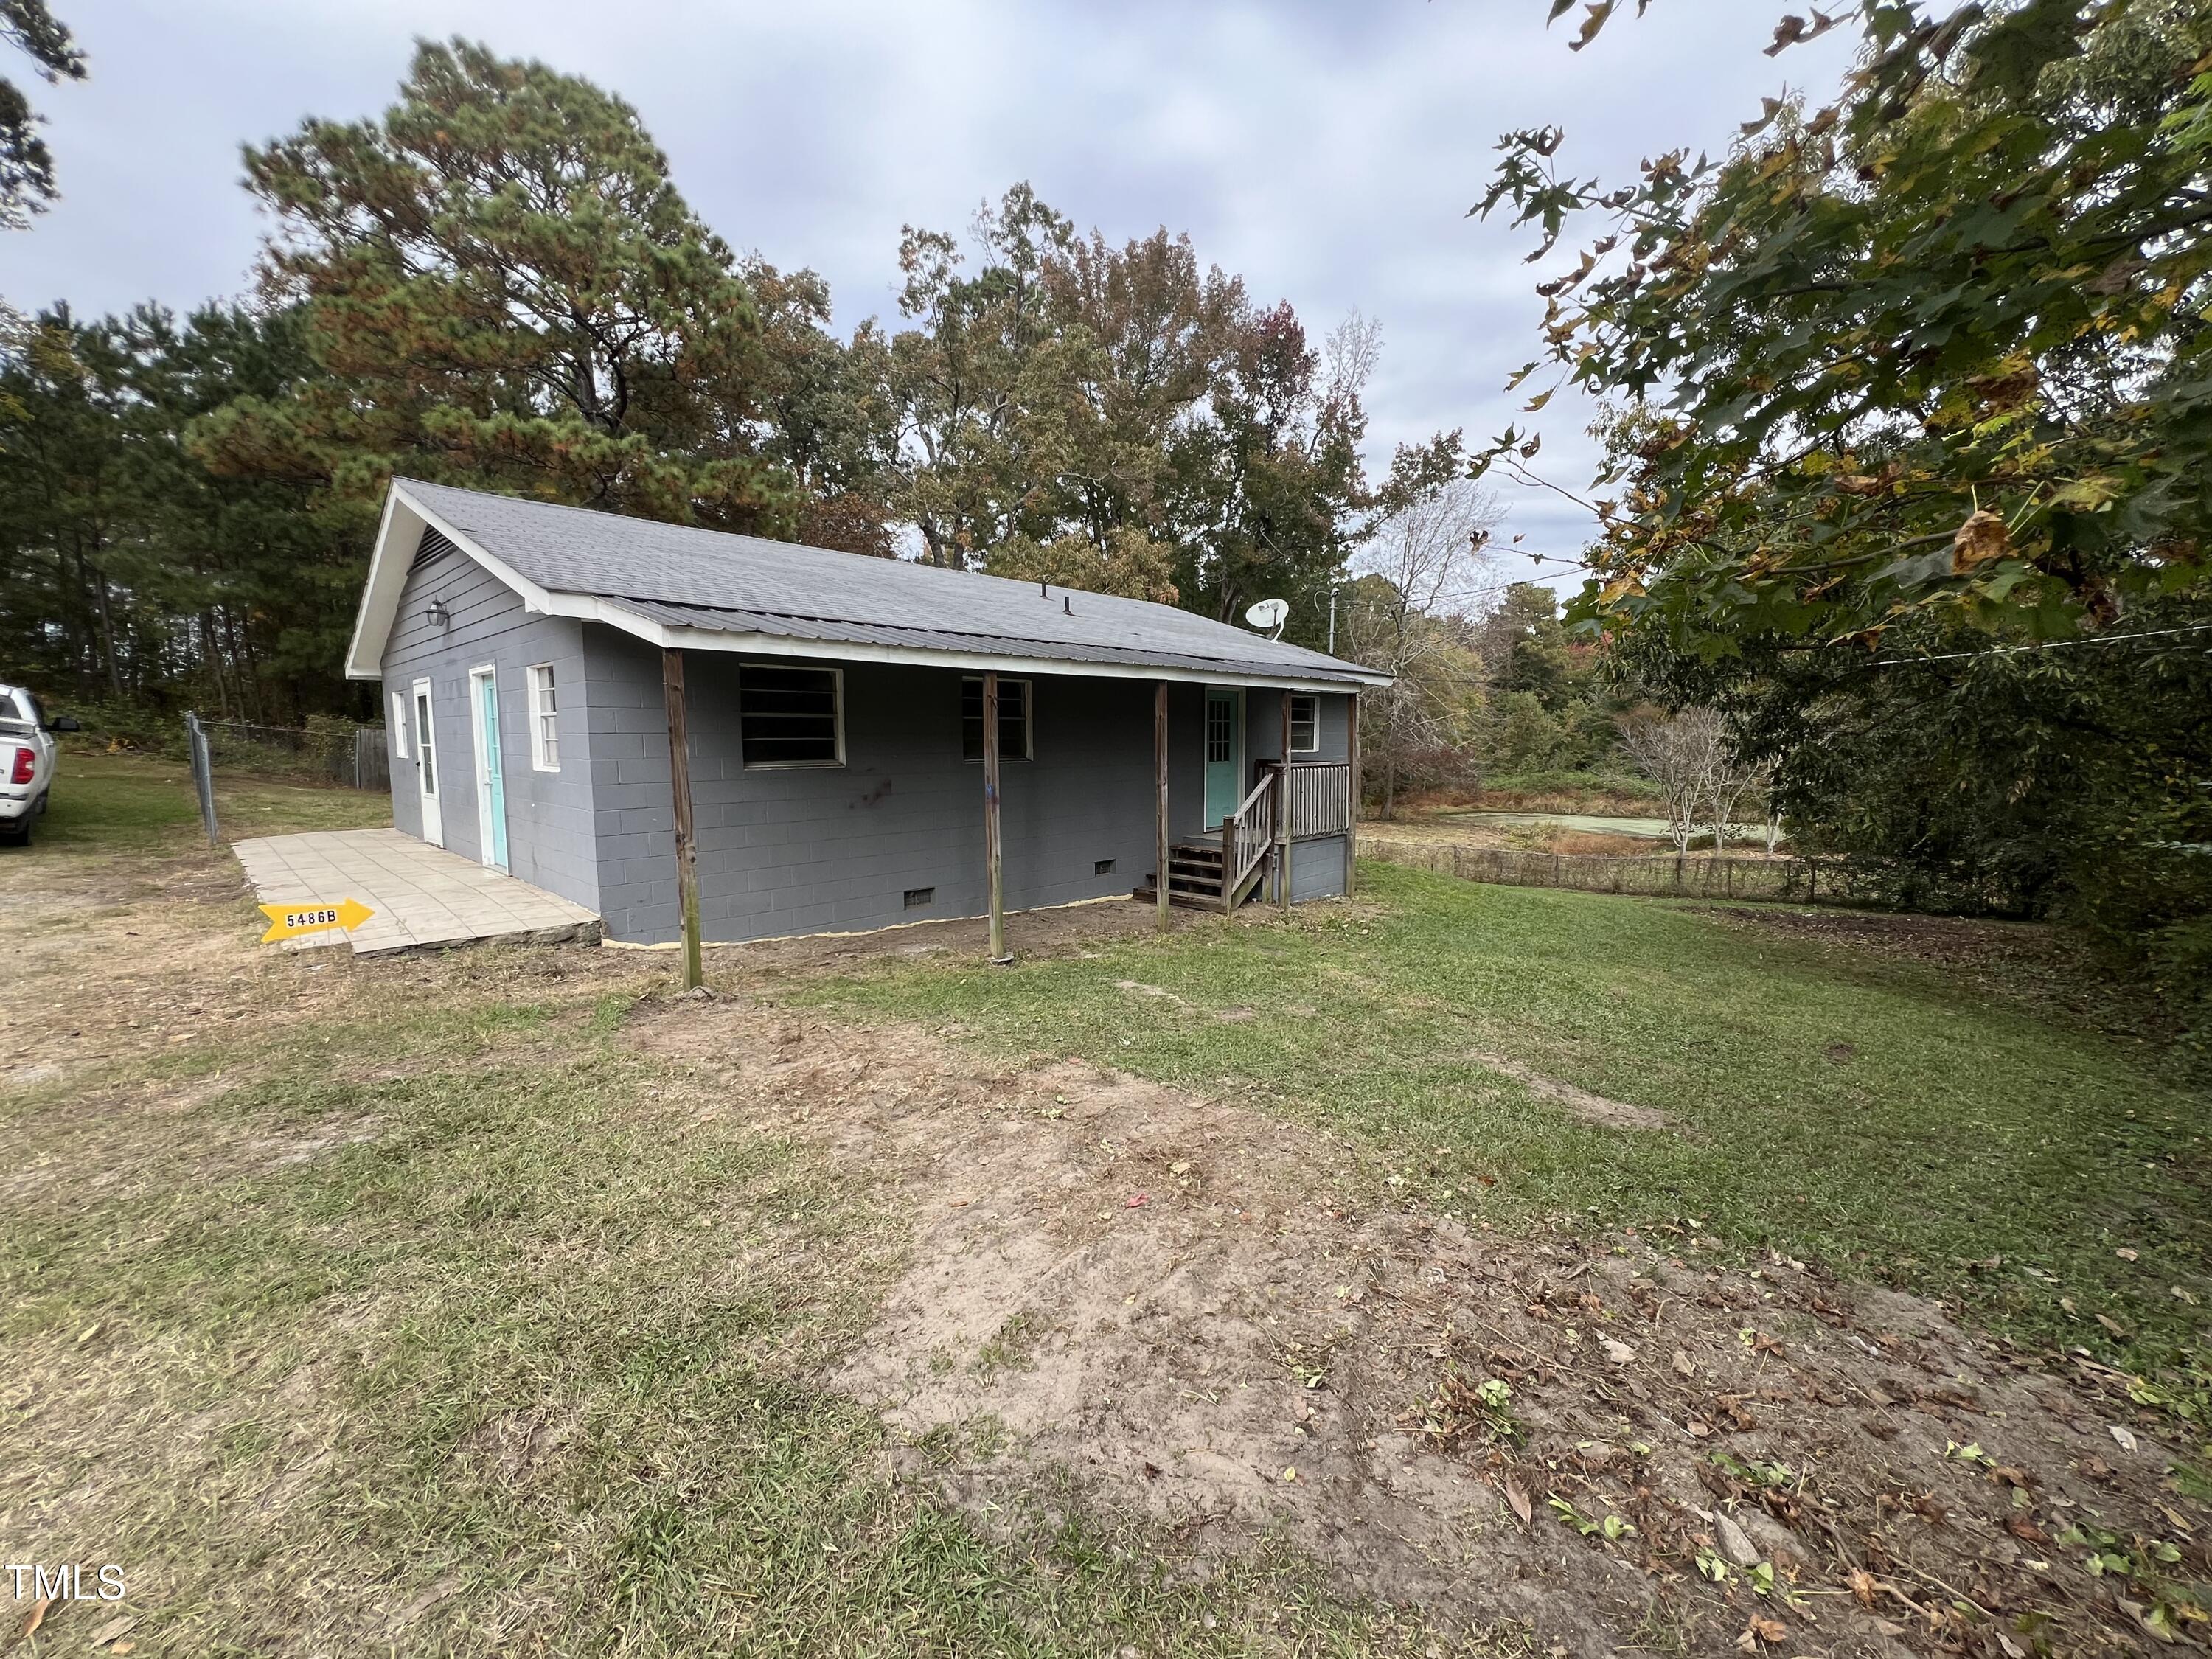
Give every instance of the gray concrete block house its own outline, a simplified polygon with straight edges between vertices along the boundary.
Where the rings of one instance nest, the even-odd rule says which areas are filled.
[[[400,480],[391,486],[346,665],[349,677],[383,682],[398,828],[587,906],[617,941],[668,942],[682,926],[679,866],[692,861],[702,933],[711,941],[850,930],[986,912],[994,875],[1010,910],[1143,891],[1155,895],[1164,850],[1168,901],[1225,910],[1255,896],[1293,902],[1346,891],[1352,848],[1357,691],[1387,682],[1368,670],[1169,606]],[[679,855],[679,816],[688,808],[690,845]]]

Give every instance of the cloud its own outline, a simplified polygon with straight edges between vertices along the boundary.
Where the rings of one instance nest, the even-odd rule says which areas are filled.
[[[1202,258],[1243,275],[1256,299],[1289,298],[1319,334],[1353,307],[1382,321],[1385,352],[1371,393],[1373,459],[1442,427],[1489,436],[1516,416],[1502,380],[1536,350],[1532,238],[1464,215],[1483,190],[1501,131],[1555,123],[1569,130],[1562,167],[1615,179],[1664,149],[1724,148],[1739,121],[1786,82],[1826,93],[1844,66],[1846,32],[1774,61],[1764,58],[1765,13],[1735,0],[1663,0],[1642,21],[1620,15],[1587,52],[1570,52],[1568,27],[1546,32],[1541,0],[1285,0],[1269,4],[1069,0],[815,0],[803,6],[696,0],[107,0],[63,9],[92,56],[88,83],[40,88],[65,198],[31,230],[0,240],[0,291],[24,307],[64,299],[88,315],[152,299],[179,307],[245,290],[262,225],[240,185],[239,144],[289,132],[305,115],[365,118],[388,104],[416,36],[461,34],[589,76],[637,106],[694,205],[732,244],[829,276],[842,324],[895,312],[896,249],[902,224],[963,228],[979,204],[1023,178],[1073,219],[1119,240],[1164,225],[1191,233]],[[1571,556],[1588,534],[1588,515],[1555,495],[1513,492],[1510,526],[1532,550]],[[1578,491],[1589,477],[1589,406],[1563,392],[1540,417],[1547,470]]]

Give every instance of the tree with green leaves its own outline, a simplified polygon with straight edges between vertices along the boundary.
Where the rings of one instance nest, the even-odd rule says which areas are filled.
[[[263,267],[268,292],[306,308],[307,348],[324,373],[277,399],[244,399],[210,416],[198,437],[218,467],[251,476],[307,480],[366,505],[397,472],[718,527],[782,530],[797,516],[792,475],[763,453],[763,394],[770,373],[759,308],[728,247],[698,221],[670,180],[666,161],[628,105],[581,79],[459,41],[420,44],[398,102],[375,122],[307,121],[294,137],[245,151],[249,188],[277,220]]]
[[[0,228],[21,228],[58,196],[52,153],[38,130],[40,119],[21,88],[9,77],[0,75]],[[49,82],[84,79],[88,72],[86,59],[66,27],[53,17],[46,0],[0,0],[0,38],[27,55],[40,77]]]
[[[1481,718],[1484,676],[1474,617],[1485,595],[1488,541],[1501,515],[1495,499],[1459,471],[1460,434],[1454,432],[1398,449],[1357,559],[1358,575],[1342,604],[1341,634],[1351,659],[1391,675],[1391,683],[1360,699],[1361,738],[1368,765],[1380,781],[1382,817],[1394,817],[1401,782],[1420,787],[1455,781]]]
[[[1893,875],[1899,902],[2060,911],[2124,944],[2187,1002],[2212,981],[2212,756],[2203,733],[2212,610],[2205,555],[2212,501],[2212,13],[2180,0],[2008,0],[1936,14],[1903,0],[1863,0],[1859,60],[1827,104],[1771,98],[1725,157],[1663,154],[1617,189],[1567,173],[1559,129],[1512,133],[1481,212],[1505,208],[1553,247],[1594,220],[1577,262],[1546,283],[1545,352],[1518,379],[1550,372],[1612,402],[1580,626],[1612,640],[1624,671],[1673,705],[1717,704],[1753,757],[1776,763],[1775,795],[1806,841]],[[1527,472],[1539,439],[1516,422],[1484,452],[1482,465]],[[1770,48],[1777,52],[1844,19],[1784,16]],[[1614,9],[1590,7],[1584,41]]]
[[[1240,280],[1200,264],[1188,239],[1163,230],[1114,246],[1018,185],[979,216],[969,240],[908,228],[902,246],[903,328],[890,343],[890,381],[900,416],[902,453],[898,510],[918,528],[930,561],[1176,602],[1226,619],[1262,597],[1292,600],[1291,636],[1317,644],[1366,499],[1358,446],[1365,430],[1361,391],[1374,359],[1376,331],[1356,319],[1317,349],[1291,307],[1255,307]]]
[[[1984,630],[2053,638],[2112,626],[2129,606],[2198,588],[2212,496],[2212,335],[2204,318],[2212,246],[2212,16],[2181,0],[2033,0],[1963,6],[1939,20],[1917,3],[1864,0],[1864,55],[1836,100],[1815,111],[1773,99],[1725,158],[1662,155],[1619,189],[1561,173],[1561,131],[1515,132],[1480,212],[1510,204],[1517,223],[1541,226],[1547,249],[1587,217],[1600,222],[1575,268],[1547,283],[1546,358],[1566,380],[1648,411],[1634,444],[1616,447],[1598,483],[1602,582],[1585,613],[1607,626],[1662,627],[1685,649],[1723,654],[1754,632],[1874,647],[1908,613],[1938,611]],[[1485,459],[1522,465],[1534,439],[1516,427],[1502,434]],[[1785,17],[1775,50],[1834,25]],[[1585,39],[1613,10],[1595,5]]]
[[[362,574],[359,540],[347,515],[320,512],[312,491],[296,484],[214,475],[188,449],[185,435],[195,422],[241,397],[279,397],[317,371],[303,347],[298,314],[210,307],[181,321],[158,307],[142,307],[126,317],[82,324],[60,307],[38,318],[0,358],[0,639],[8,642],[0,673],[84,699],[152,708],[196,704],[208,712],[278,724],[362,702],[338,670]]]

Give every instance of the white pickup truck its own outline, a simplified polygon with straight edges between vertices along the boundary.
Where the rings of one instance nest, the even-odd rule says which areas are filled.
[[[46,811],[55,768],[58,746],[52,733],[80,730],[78,722],[66,715],[49,720],[37,697],[27,690],[0,684],[0,844],[28,845],[34,821]]]

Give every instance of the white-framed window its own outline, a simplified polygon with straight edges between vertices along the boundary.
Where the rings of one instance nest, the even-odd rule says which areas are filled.
[[[1000,760],[1027,760],[1032,758],[1031,682],[1000,677],[998,681],[999,712],[999,748]],[[979,762],[983,758],[983,684],[981,677],[969,677],[962,681],[963,754],[965,760]]]
[[[1291,747],[1293,754],[1310,754],[1318,752],[1320,746],[1318,696],[1313,694],[1292,694],[1291,700]]]
[[[743,765],[748,769],[843,766],[842,670],[747,662],[739,665],[739,717]]]
[[[407,702],[404,694],[395,690],[390,694],[390,731],[394,758],[404,760],[410,758],[411,750],[409,742]]]
[[[557,698],[555,670],[550,663],[531,665],[526,672],[528,690],[532,756],[534,770],[556,773],[560,769],[557,725]]]

